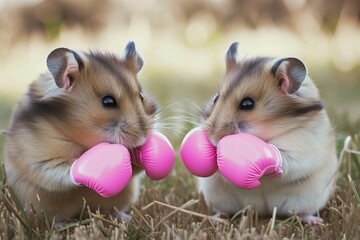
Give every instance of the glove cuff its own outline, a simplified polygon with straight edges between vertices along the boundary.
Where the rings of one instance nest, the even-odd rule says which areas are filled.
[[[73,172],[74,166],[77,160],[75,160],[72,164],[70,170],[70,178],[71,182],[75,185],[79,186],[82,184],[80,184],[75,181]]]
[[[268,144],[274,151],[276,155],[276,167],[280,167],[281,169],[283,161],[282,156],[278,148],[271,144]]]

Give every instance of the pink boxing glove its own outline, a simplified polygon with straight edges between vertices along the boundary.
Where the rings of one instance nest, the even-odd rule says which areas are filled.
[[[142,166],[143,166],[147,175],[150,179],[157,180],[164,178],[170,173],[172,169],[174,164],[175,156],[174,150],[171,144],[167,138],[162,134],[158,132],[152,132],[149,136],[144,145],[139,148],[137,152],[138,157],[136,159],[140,162],[135,162]]]
[[[282,158],[280,152],[275,146],[271,145],[252,135],[245,133],[238,133],[240,134],[230,135],[223,138],[219,141],[217,149],[218,166],[220,173],[232,183],[242,188],[248,189],[257,188],[260,184],[259,179],[263,176],[277,177],[282,175]]]
[[[122,191],[129,181],[132,175],[132,171],[130,157],[128,150],[123,146],[119,144],[101,143],[89,149],[76,160],[71,166],[70,175],[72,182],[77,185],[84,185],[92,189],[102,196],[105,197],[110,197],[115,195]]]
[[[196,176],[205,177],[211,176],[219,169],[220,173],[232,183],[242,188],[249,189],[258,187],[260,184],[259,179],[263,176],[277,177],[282,175],[282,158],[280,152],[275,146],[271,145],[252,135],[244,133],[226,136],[219,141],[217,149],[212,145],[204,130],[199,127],[189,132],[185,137],[180,148],[180,154],[184,164],[188,170]]]
[[[190,131],[185,137],[182,142],[180,149],[180,154],[184,164],[187,169],[193,174],[200,177],[207,177],[213,175],[217,171],[216,154],[216,149],[211,143],[207,135],[203,129],[198,127]]]

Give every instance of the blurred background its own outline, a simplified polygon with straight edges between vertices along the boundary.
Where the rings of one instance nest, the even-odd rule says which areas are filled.
[[[162,106],[176,114],[178,109],[196,115],[198,111],[195,105],[201,106],[215,93],[224,73],[224,54],[232,42],[239,41],[241,55],[250,57],[258,55],[273,56],[296,56],[305,62],[313,79],[317,84],[340,140],[348,133],[359,133],[360,119],[360,1],[356,0],[278,0],[256,1],[234,0],[149,0],[145,1],[107,0],[0,0],[0,130],[7,128],[11,111],[17,100],[26,90],[29,83],[38,77],[41,72],[47,71],[45,61],[49,52],[60,46],[81,50],[96,49],[121,53],[128,40],[133,40],[146,63],[140,75],[140,79],[145,89],[157,98]],[[1,135],[1,148],[5,137]]]

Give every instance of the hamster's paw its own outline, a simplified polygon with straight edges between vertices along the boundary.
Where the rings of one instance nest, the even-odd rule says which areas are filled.
[[[130,215],[123,211],[121,211],[119,215],[119,217],[125,221],[129,221],[131,217]]]
[[[300,215],[300,219],[301,218],[303,223],[311,225],[318,225],[322,223],[323,223],[323,219],[319,217],[313,216],[314,215],[303,214],[305,215]]]
[[[216,212],[218,211],[214,212],[213,213],[211,216],[211,217],[213,219],[209,220],[212,224],[215,224],[219,222],[217,221],[219,220],[221,219],[222,220],[230,218],[225,214],[221,212]],[[218,219],[218,220],[215,220],[217,219]]]
[[[121,221],[125,221],[125,222],[130,220],[131,216],[125,212],[123,211],[113,211],[109,214],[113,217],[116,218]]]

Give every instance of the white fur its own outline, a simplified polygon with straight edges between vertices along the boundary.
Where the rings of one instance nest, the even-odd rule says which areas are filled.
[[[334,149],[333,137],[329,135],[332,131],[325,112],[315,121],[307,122],[308,125],[274,139],[269,142],[279,148],[283,158],[283,176],[276,179],[263,177],[261,186],[252,190],[241,189],[232,184],[219,174],[218,172],[212,176],[207,178],[198,178],[198,190],[203,193],[207,203],[212,206],[214,210],[229,214],[233,214],[250,205],[258,209],[260,215],[270,215],[276,206],[280,215],[288,215],[290,211],[295,211],[304,216],[307,216],[315,213],[325,205],[333,189],[338,163]],[[301,181],[302,177],[306,180]]]

